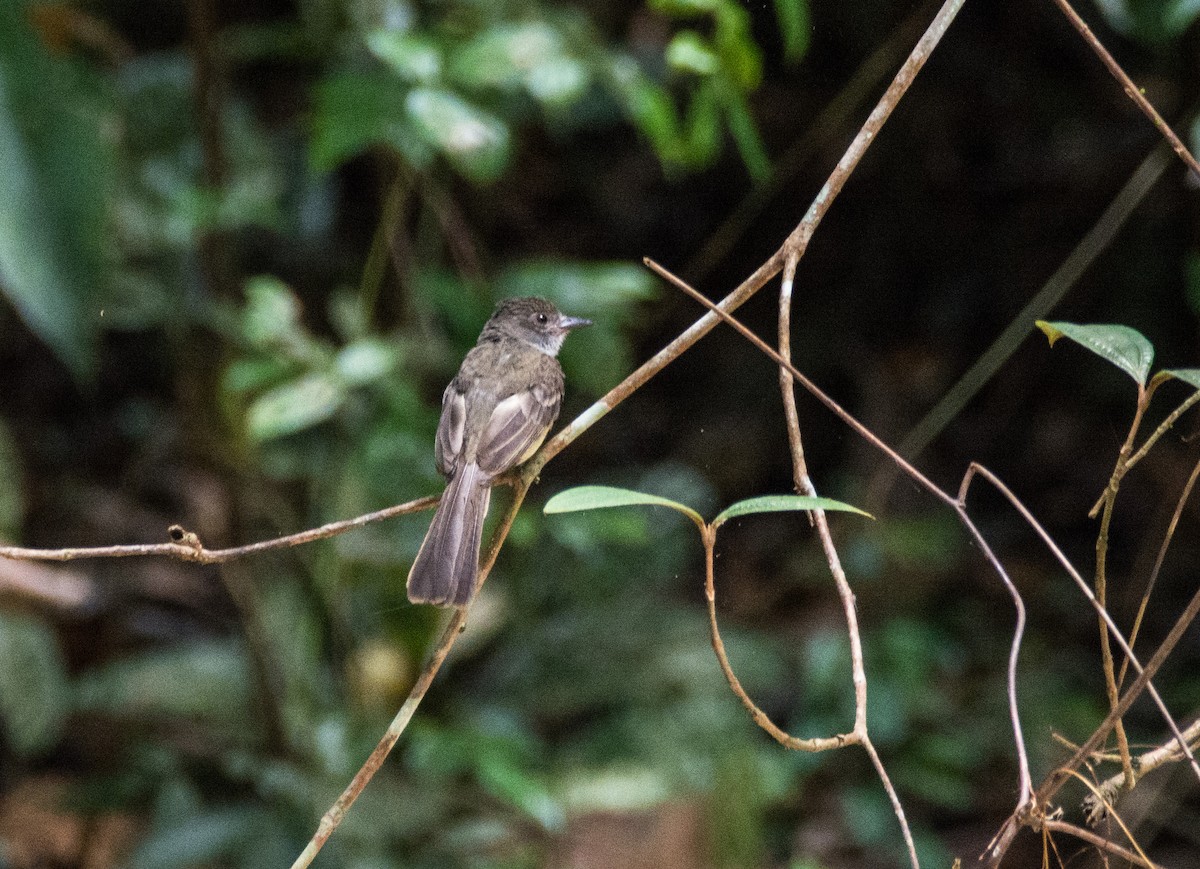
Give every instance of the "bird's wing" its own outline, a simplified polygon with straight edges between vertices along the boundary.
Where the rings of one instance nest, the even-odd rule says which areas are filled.
[[[486,425],[476,453],[476,460],[483,471],[493,476],[500,474],[527,460],[540,445],[558,414],[562,398],[561,388],[556,388],[551,384],[534,384],[497,403]]]
[[[457,376],[450,383],[443,394],[442,409],[435,441],[435,461],[439,472],[448,477],[452,477],[457,469],[459,458],[463,450],[466,415],[466,394],[460,387],[460,381]]]

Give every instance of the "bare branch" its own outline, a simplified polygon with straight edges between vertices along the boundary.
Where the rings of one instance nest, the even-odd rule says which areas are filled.
[[[394,517],[424,510],[436,505],[440,498],[429,496],[346,520],[341,520],[301,532],[243,546],[216,550],[206,549],[195,534],[177,525],[170,526],[168,533],[174,542],[161,544],[140,544],[52,549],[37,549],[0,545],[0,558],[30,561],[69,561],[87,558],[104,558],[164,556],[201,564],[216,564],[271,550],[295,546],[339,535],[363,526]]]
[[[1196,181],[1200,181],[1200,165],[1179,137],[1161,116],[1145,96],[1142,90],[1130,78],[1103,45],[1067,0],[1053,0],[1077,31],[1098,56],[1111,73],[1121,84],[1126,94],[1150,120],[1169,143],[1171,147],[1184,163],[1191,169]]]
[[[1146,869],[1161,869],[1158,865],[1096,834],[1091,831],[1063,821],[1046,819],[1041,824],[1046,830],[1066,833],[1087,842],[1095,847],[1129,862],[1135,865],[1146,867]]]

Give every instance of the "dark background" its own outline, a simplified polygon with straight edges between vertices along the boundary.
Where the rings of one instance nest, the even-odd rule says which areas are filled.
[[[213,547],[254,542],[439,491],[431,448],[440,392],[499,295],[539,292],[599,324],[568,342],[566,422],[697,318],[699,306],[639,268],[647,255],[719,298],[772,254],[797,222],[934,10],[909,2],[651,3],[94,2],[14,5],[0,18],[0,211],[0,534],[35,548],[159,541],[176,521]],[[709,517],[742,498],[792,489],[776,370],[756,349],[722,326],[575,442],[542,473],[462,640],[393,755],[317,862],[329,866],[890,866],[904,863],[900,831],[865,755],[853,749],[817,757],[786,752],[755,728],[726,687],[708,643],[702,600],[702,551],[691,526],[666,511],[638,509],[542,517],[543,499],[575,483],[623,485],[678,499]],[[336,540],[211,568],[138,558],[52,566],[0,561],[0,866],[287,866],[378,738],[437,635],[439,613],[406,604],[403,582],[427,514],[389,521]],[[1161,139],[1051,2],[968,3],[822,223],[797,271],[792,340],[796,364],[888,443],[897,445],[1039,291]],[[1014,616],[1008,596],[952,517],[815,402],[799,396],[809,466],[819,492],[871,509],[875,522],[834,516],[834,535],[858,602],[870,689],[870,726],[929,867],[975,859],[1015,803],[1016,771],[1002,683]],[[951,492],[972,460],[1001,476],[1090,579],[1098,524],[1085,515],[1104,488],[1133,414],[1136,387],[1124,373],[1066,340],[1051,349],[1030,321],[1027,336],[916,462]],[[730,522],[718,542],[719,605],[733,663],[750,693],[789,733],[816,737],[850,729],[853,705],[842,615],[816,540],[803,516],[777,513]],[[1106,710],[1094,613],[1011,509],[978,484],[971,511],[1023,593],[1030,617],[1018,676],[1035,783],[1090,734]],[[1200,291],[1196,182],[1173,157],[1112,240],[1043,319],[1131,325],[1154,343],[1157,367],[1194,367]],[[1078,9],[1167,120],[1192,144],[1200,34],[1184,4],[1145,2]],[[1109,545],[1110,609],[1127,632],[1196,451],[1187,415],[1122,484]],[[1151,858],[1182,867],[1200,853],[1196,782],[1183,770],[1154,773],[1121,807]],[[544,26],[591,83],[554,104],[497,59],[488,35]],[[1195,589],[1195,507],[1187,507],[1158,579],[1137,648],[1147,658]],[[452,118],[415,122],[408,98],[422,86],[453,95],[509,138],[496,153],[448,154]],[[1200,706],[1195,636],[1183,641],[1156,684],[1181,723]],[[442,72],[418,81],[377,45],[419,47],[442,57]],[[714,50],[707,74],[672,63],[668,45],[688,29]],[[661,100],[644,112],[606,76],[620,57]],[[1148,748],[1165,740],[1165,726],[1145,700],[1128,717],[1131,741]],[[738,314],[763,337],[775,335],[777,282]],[[1167,383],[1148,412],[1147,433],[1189,393]],[[1036,865],[1043,843],[1025,833],[1008,864]],[[723,107],[671,138],[704,99]],[[1061,794],[1066,819],[1079,822],[1080,785]],[[780,23],[803,13],[806,46]],[[1065,862],[1080,846],[1056,839]]]

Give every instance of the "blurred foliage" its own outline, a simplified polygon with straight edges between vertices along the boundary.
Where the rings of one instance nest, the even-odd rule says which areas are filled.
[[[266,538],[425,496],[442,486],[431,459],[440,392],[499,297],[537,293],[596,323],[564,347],[569,416],[632,370],[661,326],[656,282],[625,252],[541,191],[547,166],[571,179],[619,150],[620,178],[654,178],[653,196],[597,173],[568,194],[609,208],[612,225],[643,226],[657,208],[656,244],[702,214],[731,209],[731,194],[663,206],[661,189],[682,183],[762,185],[775,174],[772,129],[780,87],[803,93],[821,77],[801,75],[817,15],[806,1],[671,0],[570,6],[523,0],[304,0],[297,4],[34,3],[0,2],[0,286],[5,363],[0,421],[0,538],[50,546],[149,539],[177,519],[212,546]],[[402,742],[326,848],[322,865],[364,867],[536,867],[589,812],[642,816],[674,802],[699,807],[711,866],[834,866],[839,852],[889,862],[901,855],[894,818],[867,764],[783,752],[753,727],[723,681],[707,638],[693,528],[665,510],[543,517],[533,502],[520,517],[470,625]],[[333,540],[204,572],[194,566],[98,566],[95,609],[52,614],[5,601],[0,613],[0,767],[9,781],[52,767],[76,776],[71,808],[86,816],[124,810],[144,823],[124,856],[129,867],[287,866],[364,759],[415,678],[441,615],[403,602],[403,581],[428,517],[375,524]],[[862,596],[873,733],[906,803],[925,862],[948,865],[942,829],[995,813],[994,779],[1013,779],[1000,663],[1007,655],[1007,606],[960,590],[971,554],[950,518],[937,513],[844,524],[844,559]],[[789,731],[806,736],[847,731],[853,715],[846,640],[804,518],[783,513],[746,522],[729,512],[718,563],[728,652],[747,690]],[[759,436],[755,415],[778,414],[773,375],[724,348],[705,374],[668,372],[659,404],[639,396],[623,409],[645,430],[603,424],[575,445],[581,467],[554,464],[555,488],[587,479],[657,493],[713,516],[718,506],[789,486],[782,443]],[[1085,732],[1101,710],[1057,645],[1031,639],[1023,658],[1030,730]],[[1168,53],[1200,12],[1195,2],[1099,4],[1111,26]],[[860,349],[824,317],[859,314],[838,294],[804,326],[816,355]],[[875,286],[883,256],[849,245],[854,285]],[[520,223],[571,228],[540,243],[514,241]],[[916,306],[906,286],[902,306],[940,326],[952,305]],[[873,43],[880,37],[856,18],[830,28]],[[1200,259],[1190,254],[1187,293],[1200,311]],[[710,425],[709,393],[740,402]],[[728,478],[752,464],[740,493],[729,498]],[[1055,756],[1042,738],[1034,758],[1047,769]],[[209,30],[184,14],[219,11]],[[874,224],[855,223],[861,239],[881,238]],[[207,84],[196,70],[205,58],[217,72]],[[889,336],[906,312],[883,313]]]
[[[1111,27],[1123,33],[1152,44],[1163,44],[1180,38],[1200,15],[1200,3],[1195,0],[1096,0],[1096,4]]]

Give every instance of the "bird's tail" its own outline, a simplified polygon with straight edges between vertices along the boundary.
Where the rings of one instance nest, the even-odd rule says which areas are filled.
[[[471,600],[476,580],[483,525],[490,501],[491,479],[473,462],[458,470],[446,487],[429,529],[408,576],[407,589],[409,600],[414,603],[428,603],[441,606],[463,606]]]

